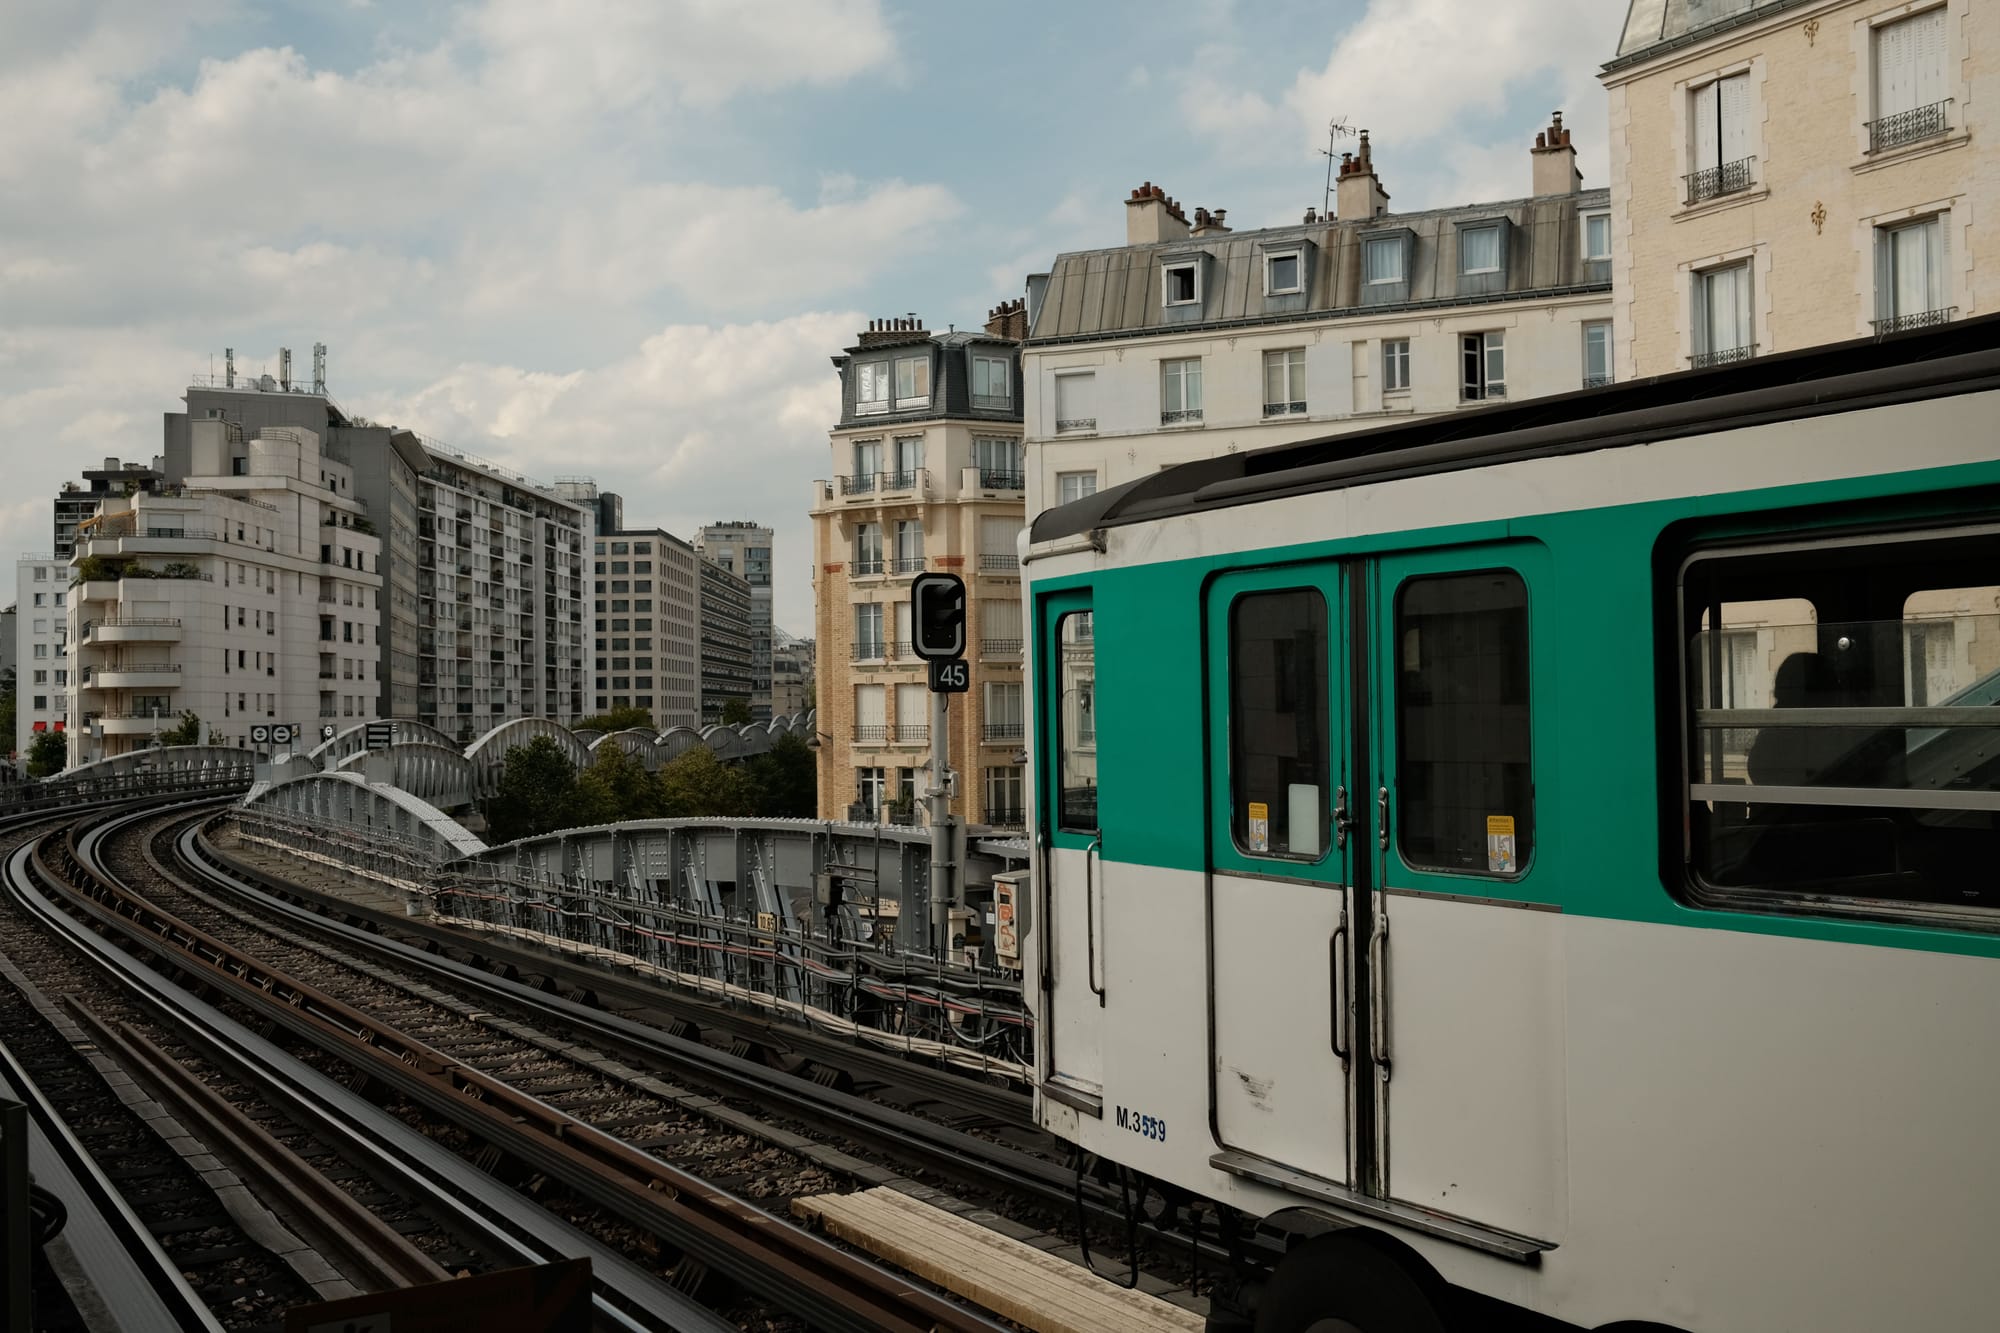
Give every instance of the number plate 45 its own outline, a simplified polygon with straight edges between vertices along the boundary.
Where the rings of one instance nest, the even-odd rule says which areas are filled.
[[[965,693],[969,691],[969,670],[967,662],[963,659],[935,660],[929,663],[929,689],[936,693]]]

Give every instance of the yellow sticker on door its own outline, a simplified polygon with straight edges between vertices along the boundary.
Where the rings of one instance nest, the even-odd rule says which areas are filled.
[[[1490,873],[1510,874],[1517,872],[1515,833],[1515,821],[1512,816],[1494,815],[1486,818],[1488,869]]]
[[[1247,826],[1248,848],[1251,852],[1268,853],[1270,849],[1270,834],[1268,804],[1252,802],[1247,805]]]

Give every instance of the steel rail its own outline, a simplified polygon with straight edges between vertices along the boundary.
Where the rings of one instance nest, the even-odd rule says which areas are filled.
[[[518,1196],[445,1148],[163,976],[152,971],[112,942],[64,912],[42,887],[59,894],[52,878],[37,873],[34,845],[21,847],[6,863],[6,888],[23,908],[185,1032],[191,1042],[220,1065],[240,1075],[311,1128],[315,1135],[352,1155],[370,1157],[429,1196],[428,1202],[481,1248],[527,1265],[580,1256],[591,1258],[595,1286],[593,1327],[615,1333],[729,1333],[735,1327],[612,1249],[537,1209],[522,1213]]]
[[[72,901],[91,918],[251,1006],[329,1053],[461,1125],[634,1224],[652,1228],[672,1244],[752,1292],[821,1329],[902,1333],[999,1329],[993,1321],[875,1265],[801,1228],[469,1067],[160,909],[85,859],[111,828],[132,817],[98,822],[82,840],[64,839],[55,850],[61,873],[50,868],[34,843],[36,869],[51,885],[67,880]]]

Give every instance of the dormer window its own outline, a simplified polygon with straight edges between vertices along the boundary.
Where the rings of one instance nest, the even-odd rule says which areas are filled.
[[[886,361],[864,363],[857,368],[856,413],[879,413],[888,411],[891,403],[891,366]]]
[[[1501,268],[1501,230],[1497,224],[1461,228],[1459,235],[1462,273],[1468,275],[1495,273]]]
[[[1399,233],[1376,237],[1369,237],[1364,240],[1364,260],[1365,280],[1370,286],[1403,283],[1406,279],[1405,259],[1406,243],[1404,235]]]
[[[900,358],[895,361],[895,395],[899,409],[928,404],[930,399],[929,373],[930,363],[928,355]]]
[[[1195,261],[1167,264],[1163,269],[1163,304],[1169,306],[1187,305],[1198,303],[1200,299],[1199,265]]]
[[[1298,250],[1268,254],[1265,261],[1265,296],[1295,294],[1302,291],[1302,258]]]

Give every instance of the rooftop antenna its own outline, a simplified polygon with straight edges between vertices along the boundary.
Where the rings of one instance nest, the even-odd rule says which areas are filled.
[[[225,387],[234,389],[235,385],[235,376],[236,372],[234,351],[233,347],[225,349]]]
[[[1334,164],[1336,156],[1335,146],[1340,139],[1356,137],[1357,130],[1338,116],[1328,122],[1329,144],[1327,149],[1320,150],[1327,160],[1325,190],[1323,199],[1322,216],[1332,216],[1332,199]]]
[[[326,354],[326,345],[322,342],[316,342],[313,346],[313,393],[323,396],[326,392],[326,376],[325,372]]]

